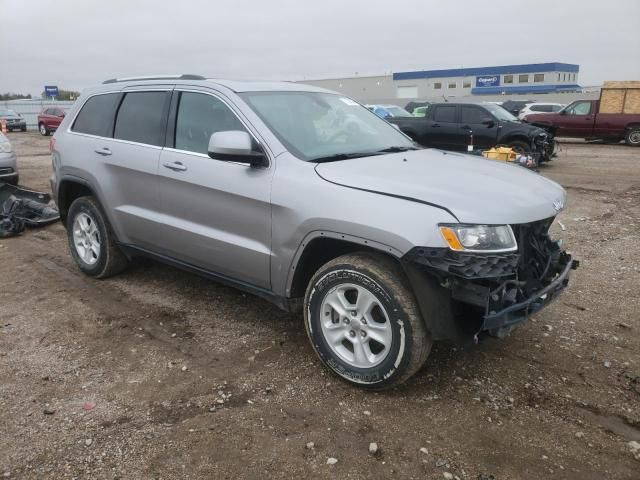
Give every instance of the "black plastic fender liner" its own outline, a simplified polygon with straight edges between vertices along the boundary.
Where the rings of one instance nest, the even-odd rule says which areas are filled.
[[[59,219],[59,215],[58,211],[55,207],[49,206],[50,198],[49,194],[34,191],[11,185],[5,183],[0,181],[0,237],[6,237],[20,234],[26,227],[35,227],[44,225],[55,222]]]
[[[403,261],[402,265],[409,281],[419,306],[425,326],[430,333],[433,340],[449,340],[459,344],[470,343],[473,338],[468,329],[464,329],[459,317],[455,315],[453,302],[450,291],[441,286],[435,276],[429,273],[421,266],[411,262]]]

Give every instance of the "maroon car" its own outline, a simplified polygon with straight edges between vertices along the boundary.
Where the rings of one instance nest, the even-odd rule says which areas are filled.
[[[601,139],[618,141],[624,139],[628,145],[640,146],[640,114],[624,113],[599,113],[600,100],[578,100],[570,104],[562,110],[556,113],[545,113],[531,114],[524,117],[524,121],[552,132],[557,137],[570,137],[590,139]]]
[[[58,107],[48,107],[43,110],[38,116],[38,126],[40,133],[44,136],[48,136],[51,132],[56,130],[64,118],[66,114],[66,110],[62,108]]]

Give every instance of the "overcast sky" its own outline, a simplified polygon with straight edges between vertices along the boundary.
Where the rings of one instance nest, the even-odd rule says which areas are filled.
[[[78,90],[112,77],[165,73],[192,73],[229,78],[282,79],[292,80],[386,73],[398,71],[559,61],[580,64],[580,84],[589,86],[607,80],[640,80],[640,0],[513,0],[509,1],[391,0],[61,0],[0,0],[0,91],[39,94],[45,84]]]

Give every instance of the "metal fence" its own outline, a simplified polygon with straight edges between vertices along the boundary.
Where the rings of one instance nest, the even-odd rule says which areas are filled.
[[[65,109],[73,105],[74,101],[54,101],[46,99],[38,99],[36,100],[22,100],[0,101],[0,108],[5,108],[13,110],[21,115],[26,119],[28,129],[37,128],[37,116],[43,109],[52,106],[60,107]]]

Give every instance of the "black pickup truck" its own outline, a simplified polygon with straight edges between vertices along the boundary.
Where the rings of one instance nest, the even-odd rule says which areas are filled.
[[[473,150],[486,149],[496,146],[509,146],[519,153],[539,154],[538,162],[551,160],[554,146],[553,136],[543,129],[522,122],[498,105],[492,104],[474,104],[438,103],[429,105],[425,117],[395,117],[386,119],[391,123],[397,125],[404,133],[423,146],[432,147],[448,150],[466,151],[473,136]]]

